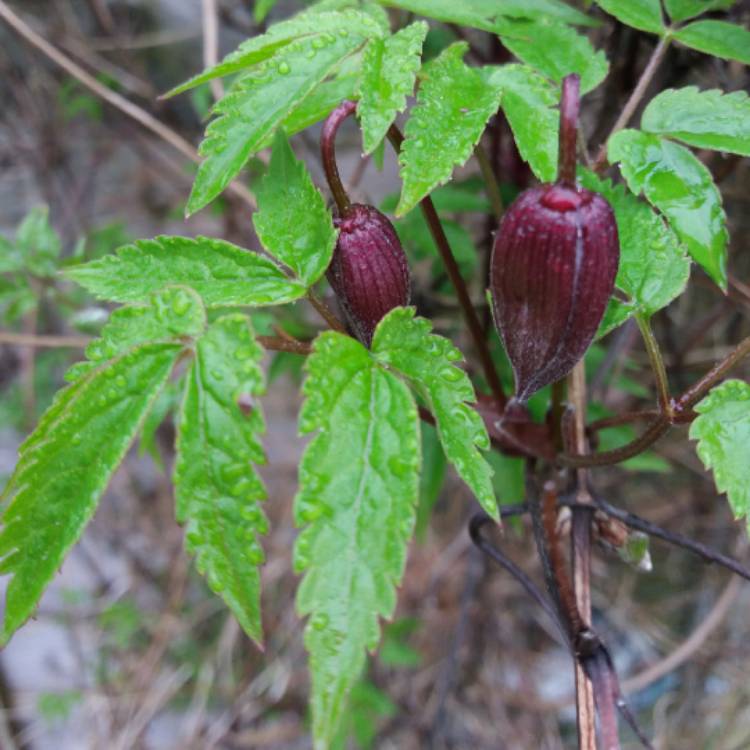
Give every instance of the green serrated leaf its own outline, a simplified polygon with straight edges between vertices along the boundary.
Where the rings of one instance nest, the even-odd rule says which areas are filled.
[[[661,11],[660,0],[596,0],[597,5],[626,25],[640,30],[662,35],[665,30]]]
[[[631,190],[637,194],[642,191],[648,200],[663,213],[694,259],[722,289],[726,289],[726,248],[727,240],[726,219],[720,194],[708,169],[685,147],[656,136],[635,130],[621,130],[609,140],[608,153],[611,162],[620,162],[621,171]]]
[[[170,286],[152,294],[146,304],[122,307],[115,310],[102,330],[100,338],[88,344],[85,353],[88,361],[80,362],[72,366],[64,376],[67,381],[72,382],[109,360],[137,345],[149,342],[175,342],[182,337],[194,338],[200,335],[205,327],[206,319],[203,303],[197,293],[188,287]]]
[[[555,0],[488,0],[419,0],[379,0],[383,5],[399,8],[447,23],[453,23],[464,26],[468,26],[491,32],[495,31],[494,19],[500,16],[535,19],[544,17],[574,25],[596,25],[596,21],[566,3]]]
[[[374,20],[370,14],[342,8],[341,13],[333,8],[330,13],[310,10],[273,25],[266,33],[246,40],[234,51],[228,55],[217,65],[204,71],[169,91],[164,97],[170,97],[186,91],[218,78],[246,71],[273,57],[279,51],[297,39],[318,37],[325,34],[338,34],[343,30],[366,38],[382,36],[384,31],[381,25]]]
[[[505,18],[498,20],[497,29],[503,43],[520,61],[542,72],[552,80],[558,83],[569,73],[578,73],[581,77],[581,93],[585,94],[598,86],[608,73],[609,65],[604,52],[595,50],[587,38],[565,24],[540,17],[538,21]]]
[[[739,380],[728,380],[713,389],[694,409],[699,415],[692,423],[689,434],[690,438],[698,441],[697,452],[706,468],[712,470],[718,491],[726,493],[735,518],[746,516],[750,530],[750,484],[747,479],[750,462],[750,384]]]
[[[501,87],[501,107],[508,121],[521,156],[529,165],[536,177],[543,182],[554,181],[557,173],[559,116],[557,108],[560,92],[550,81],[531,67],[518,64],[510,64],[486,69],[486,74]]]
[[[162,236],[151,240],[140,240],[98,260],[65,269],[64,274],[98,298],[118,302],[131,302],[143,300],[151,293],[171,284],[188,286],[197,292],[207,306],[256,306],[287,303],[305,295],[306,287],[298,281],[291,279],[270,259],[221,240],[202,237],[195,238]]]
[[[285,46],[270,59],[236,81],[225,96],[215,105],[214,112],[219,116],[209,124],[199,150],[205,158],[199,167],[186,210],[188,216],[206,205],[222,192],[243,167],[247,161],[320,83],[324,81],[345,58],[363,45],[365,38],[343,28],[338,34],[331,33],[299,39]]]
[[[324,119],[345,99],[354,99],[359,85],[359,71],[340,75],[335,78],[325,81],[307,95],[300,105],[283,121],[281,128],[287,135],[291,136]],[[270,144],[272,140],[270,137],[263,147]]]
[[[683,21],[710,11],[715,10],[724,9],[732,6],[737,0],[664,0],[665,7],[672,21],[677,22]]]
[[[610,180],[602,180],[589,171],[581,169],[579,175],[582,186],[604,196],[613,208],[617,223],[620,246],[620,261],[615,285],[629,297],[628,302],[613,297],[599,332],[600,337],[622,323],[636,312],[648,317],[667,305],[684,291],[690,272],[690,261],[685,248],[670,227],[646,204],[640,201],[621,185],[614,186]]]
[[[681,89],[667,89],[650,101],[642,116],[641,127],[644,131],[670,137],[699,148],[705,148],[750,156],[750,99],[744,91],[725,93],[719,90],[701,91],[692,85]]]
[[[368,45],[364,54],[359,94],[358,113],[362,129],[364,153],[368,154],[375,150],[385,136],[397,113],[403,111],[406,105],[406,98],[412,94],[417,73],[421,64],[421,49],[429,27],[425,22],[416,22],[385,39],[374,39]]]
[[[455,365],[464,359],[459,350],[448,340],[431,332],[431,324],[428,320],[415,316],[414,308],[396,308],[385,316],[378,325],[372,343],[372,353],[378,360],[407,377],[425,400],[436,420],[438,433],[446,455],[461,477],[471,489],[486,512],[494,518],[499,519],[492,483],[492,469],[479,451],[489,450],[490,442],[484,423],[478,413],[467,404],[476,401],[474,389],[466,373]]]
[[[391,618],[396,605],[396,588],[403,575],[407,546],[413,530],[419,483],[420,449],[417,407],[405,383],[376,364],[366,349],[357,340],[329,331],[319,336],[306,365],[308,376],[303,390],[307,397],[299,420],[302,433],[318,431],[307,447],[300,466],[300,488],[295,501],[295,523],[304,526],[295,544],[295,571],[306,571],[298,592],[297,605],[300,615],[311,615],[305,630],[305,644],[311,656],[313,731],[316,749],[328,748],[342,720],[348,695],[360,676],[367,650],[373,651],[379,640],[379,617]]]
[[[177,503],[176,512],[178,521],[186,525],[187,550],[196,556],[197,569],[207,578],[210,587],[223,598],[247,634],[259,644],[262,639],[259,566],[265,557],[256,536],[266,533],[268,524],[258,504],[266,495],[262,482],[252,465],[266,462],[259,436],[265,429],[263,414],[257,398],[265,392],[264,376],[260,364],[264,352],[256,342],[249,318],[241,314],[231,314],[217,319],[197,342],[195,359],[187,375],[178,433],[176,465],[174,479]]]
[[[265,249],[273,256],[290,268],[305,286],[310,286],[318,280],[330,263],[336,240],[336,232],[325,200],[315,187],[303,162],[297,160],[284,133],[278,130],[274,141],[270,165],[257,193],[258,210],[252,218],[256,232]]]
[[[397,216],[407,213],[434,188],[450,179],[454,168],[464,163],[471,155],[489,118],[497,111],[500,100],[500,86],[487,80],[478,70],[467,66],[462,59],[469,46],[462,41],[451,46],[425,68],[424,75],[417,97],[417,102],[405,127],[405,137],[399,157],[403,186],[401,197],[396,212]]]
[[[672,34],[676,40],[693,49],[725,59],[738,61],[750,66],[750,31],[738,25],[723,21],[713,20],[695,21]]]
[[[93,514],[98,501],[115,469],[122,460],[151,404],[169,375],[183,347],[173,344],[145,344],[95,370],[60,393],[20,451],[18,465],[8,489],[12,498],[3,515],[0,533],[0,574],[13,576],[8,585],[0,643],[6,643],[13,633],[31,616],[43,591],[59,568],[67,552],[77,540]]]

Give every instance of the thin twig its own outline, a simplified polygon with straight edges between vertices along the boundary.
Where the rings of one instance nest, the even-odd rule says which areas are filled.
[[[607,165],[607,145],[610,138],[617,132],[627,125],[641,101],[663,58],[671,41],[669,36],[664,36],[658,42],[635,88],[607,137],[602,144],[594,164],[594,172],[601,173]]]
[[[670,417],[672,410],[669,383],[663,358],[657,341],[655,337],[649,320],[641,315],[635,315],[636,321],[642,336],[656,382],[658,401],[661,413]]]
[[[23,38],[96,95],[128,116],[159,137],[188,159],[196,163],[200,163],[200,157],[192,145],[180,135],[134,103],[104,85],[43,38],[15,13],[10,8],[4,1],[0,0],[0,17],[4,20]],[[228,187],[229,191],[253,208],[256,206],[255,199],[247,188],[239,182],[232,182]]]
[[[500,219],[504,212],[504,206],[497,179],[487,154],[480,141],[475,148],[474,152],[478,162],[487,193],[495,218]]]
[[[315,295],[315,293],[310,289],[307,294],[307,299],[315,309],[332,329],[341,333],[346,333],[346,328],[344,325],[323,300]]]
[[[201,0],[203,41],[203,62],[206,69],[214,67],[218,63],[219,53],[219,26],[216,0]],[[223,82],[219,79],[213,79],[210,83],[210,87],[213,97],[217,101],[223,97],[224,93]]]
[[[85,348],[91,339],[87,337],[81,336],[32,335],[31,334],[0,331],[0,345],[4,344],[15,345],[34,348],[77,348],[81,349]]]

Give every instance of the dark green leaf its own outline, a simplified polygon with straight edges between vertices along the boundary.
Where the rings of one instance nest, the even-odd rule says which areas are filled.
[[[254,20],[258,23],[263,22],[268,14],[275,5],[278,0],[255,0],[254,5]]]
[[[295,501],[295,523],[304,527],[295,544],[295,571],[306,571],[298,592],[297,605],[300,615],[311,615],[305,630],[305,644],[311,656],[313,731],[316,748],[328,748],[344,715],[347,699],[364,666],[366,651],[376,648],[379,638],[379,617],[391,618],[396,604],[396,588],[403,574],[407,547],[413,531],[420,459],[418,416],[414,400],[405,384],[375,363],[367,350],[354,339],[330,331],[317,338],[314,352],[307,360],[308,377],[304,387],[306,399],[299,421],[302,433],[318,431],[306,448],[300,467],[300,488]]]
[[[50,277],[56,273],[61,249],[61,243],[59,237],[49,223],[49,213],[47,207],[43,206],[31,210],[18,228],[15,241],[16,251],[23,257],[26,267],[33,274],[44,277]]]
[[[727,8],[733,5],[737,0],[664,0],[665,7],[672,21],[677,22],[683,21],[710,11]]]
[[[557,173],[559,116],[557,106],[560,92],[549,80],[529,66],[516,64],[509,64],[493,68],[485,68],[486,74],[501,87],[501,106],[513,132],[514,139],[522,157],[527,162],[537,178],[543,182],[553,181]]]
[[[422,469],[420,478],[419,504],[418,502],[415,537],[422,542],[434,507],[444,483],[447,464],[446,458],[436,430],[431,424],[421,422],[422,448]]]
[[[189,286],[199,294],[207,306],[254,306],[285,303],[303,297],[307,288],[301,283],[287,277],[279,267],[270,259],[218,239],[161,236],[151,240],[140,240],[96,261],[66,269],[64,273],[98,298],[118,302],[129,302],[143,300],[152,292],[170,284]]]
[[[0,535],[0,573],[12,576],[8,586],[1,641],[5,643],[32,614],[43,591],[59,568],[68,550],[76,542],[90,518],[113,472],[122,460],[151,404],[166,380],[183,346],[176,344],[147,344],[136,348],[95,370],[60,393],[33,433],[21,447],[18,465],[8,488],[12,500],[3,514]]]
[[[644,131],[671,137],[696,147],[736,153],[745,156],[750,156],[750,99],[744,91],[738,91],[726,94],[719,90],[699,91],[694,85],[680,89],[667,89],[651,100],[642,116],[641,126]]]
[[[376,329],[372,344],[372,353],[378,360],[407,377],[427,403],[436,420],[438,433],[446,455],[461,477],[471,489],[486,512],[499,519],[491,478],[493,472],[481,452],[490,449],[489,438],[481,416],[467,404],[475,402],[476,398],[472,384],[465,372],[456,365],[464,358],[448,339],[431,333],[431,323],[423,318],[414,318],[414,308],[396,308],[383,318]]]
[[[498,20],[498,32],[504,45],[521,61],[540,71],[558,84],[569,73],[578,73],[581,77],[581,92],[585,93],[595,88],[607,75],[609,66],[604,52],[595,50],[587,38],[565,24],[542,18],[536,21],[506,18]]]
[[[461,60],[469,46],[463,42],[451,46],[425,68],[416,104],[406,125],[404,141],[399,158],[403,183],[402,195],[395,214],[404,215],[434,188],[450,179],[455,166],[461,165],[469,158],[485,127],[487,121],[498,109],[500,98],[500,86],[486,80],[477,69],[469,67]]]
[[[718,20],[706,20],[694,22],[673,34],[674,38],[690,48],[725,59],[735,60],[750,66],[750,31],[738,25]]]
[[[207,579],[211,588],[223,598],[247,634],[257,642],[262,640],[259,567],[264,558],[257,536],[267,532],[267,522],[258,502],[265,498],[265,489],[253,465],[266,462],[259,437],[265,426],[258,398],[266,390],[260,362],[264,352],[255,340],[249,319],[240,313],[218,318],[197,342],[195,359],[186,377],[186,386],[178,432],[175,483],[178,521],[186,525],[187,550],[196,555],[197,568]]]
[[[637,194],[643,191],[647,199],[664,214],[696,262],[700,264],[717,284],[726,289],[726,249],[727,239],[726,220],[720,195],[707,168],[685,147],[653,135],[634,130],[621,130],[609,140],[608,151],[610,162],[620,162],[621,171],[632,191]]]
[[[684,291],[690,272],[690,262],[685,249],[669,226],[646,204],[640,201],[621,185],[614,186],[610,180],[601,180],[589,171],[580,170],[581,185],[603,195],[614,209],[620,244],[620,260],[616,282],[616,287],[628,296],[627,302],[613,296],[605,320],[599,330],[601,336],[623,322],[634,313],[638,312],[648,317],[667,305]]]
[[[283,132],[277,131],[270,163],[257,194],[258,210],[253,217],[254,227],[261,242],[269,253],[288,267],[305,286],[310,286],[318,280],[330,263],[336,238],[331,215],[321,194],[315,187],[303,162],[297,160]]]
[[[319,84],[323,82],[344,59],[364,43],[364,38],[343,28],[344,37],[341,32],[303,38],[288,44],[267,61],[236,81],[226,95],[215,105],[214,110],[218,117],[209,124],[199,152],[205,157],[198,170],[186,211],[189,216],[205,206],[224,190],[249,159]]]
[[[717,489],[727,495],[735,518],[746,517],[750,529],[750,484],[747,479],[750,462],[750,384],[739,380],[729,380],[714,388],[694,409],[701,415],[691,424],[690,438],[698,441],[697,452],[707,469],[712,470]]]
[[[640,30],[661,35],[665,31],[661,11],[660,0],[596,0],[597,4],[624,24]]]
[[[360,119],[363,137],[364,154],[369,154],[379,145],[398,112],[402,112],[406,105],[406,98],[412,94],[416,76],[421,64],[421,49],[429,27],[423,22],[416,22],[385,39],[373,39],[366,48],[362,65],[362,74],[357,111]]]

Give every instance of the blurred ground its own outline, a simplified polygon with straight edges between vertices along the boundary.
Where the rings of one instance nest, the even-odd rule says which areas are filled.
[[[166,473],[148,456],[131,455],[115,477],[93,522],[43,599],[37,618],[18,633],[0,656],[0,747],[45,750],[199,748],[291,750],[308,748],[305,656],[293,603],[297,580],[291,571],[292,515],[297,460],[304,446],[295,431],[299,398],[295,381],[287,374],[274,381],[264,402],[268,423],[266,481],[271,532],[264,544],[264,654],[254,647],[192,569],[182,551],[169,480],[171,427],[163,426],[156,436]],[[385,750],[427,748],[545,750],[574,747],[573,674],[569,658],[552,637],[552,627],[510,578],[474,553],[464,527],[474,509],[464,487],[450,474],[423,542],[413,544],[396,617],[350,712],[361,744]],[[30,208],[44,202],[68,253],[82,236],[110,250],[128,239],[164,233],[209,234],[255,248],[247,205],[233,197],[185,222],[180,217],[192,170],[180,154],[116,110],[91,96],[0,23],[0,231],[8,236]],[[750,749],[748,616],[750,589],[678,549],[652,543],[653,572],[637,573],[601,549],[594,559],[594,604],[598,627],[615,656],[629,699],[660,748]],[[198,142],[210,92],[159,103],[155,96],[200,69],[204,46],[200,1],[27,0],[8,4],[65,53],[192,143]],[[744,533],[702,470],[684,431],[677,429],[656,450],[671,465],[667,473],[610,470],[597,477],[598,486],[610,501],[666,526],[749,560]],[[699,277],[693,292],[656,320],[677,382],[703,371],[748,329],[748,298],[731,308]],[[43,410],[76,350],[50,358],[47,351],[0,344],[0,476],[12,471],[17,446],[33,422],[28,409]],[[733,272],[748,280],[749,165],[715,157],[710,166],[721,183],[732,228]],[[746,70],[675,49],[656,84],[748,89]],[[641,36],[601,29],[598,44],[609,44],[617,84],[627,90],[649,51]],[[256,30],[247,1],[219,2],[222,53]],[[540,578],[529,528],[521,524],[507,529],[503,546],[524,569]],[[381,174],[368,165],[354,194],[376,203],[397,186],[392,157]],[[610,123],[620,94],[616,88],[592,94],[589,109]],[[49,309],[30,334],[73,334],[70,320]],[[342,134],[342,172],[356,172],[359,145],[353,129]],[[314,132],[294,141],[320,183]],[[632,379],[649,383],[647,359],[636,344]],[[601,390],[610,406],[635,402],[617,389]],[[25,383],[34,371],[41,382],[28,403]],[[289,1],[273,11],[280,18],[296,5]],[[592,120],[586,132],[607,131]]]

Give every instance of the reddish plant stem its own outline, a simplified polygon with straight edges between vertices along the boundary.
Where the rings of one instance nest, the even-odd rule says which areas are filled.
[[[342,216],[347,210],[351,204],[340,177],[335,154],[335,140],[339,128],[345,119],[356,111],[356,102],[345,100],[335,108],[325,121],[322,129],[320,141],[321,153],[324,171],[339,212]]]
[[[343,324],[323,300],[317,297],[311,289],[307,294],[307,299],[313,307],[321,316],[330,327],[334,330],[341,333],[346,333],[346,328]]]
[[[499,408],[503,408],[507,401],[500,379],[490,353],[478,315],[472,303],[465,283],[461,275],[451,248],[431,198],[427,196],[420,202],[420,206],[456,293],[465,318],[486,379]],[[404,139],[399,129],[393,124],[388,131],[388,137],[395,151],[399,153]]]
[[[571,186],[575,186],[576,172],[576,153],[580,99],[580,76],[576,74],[571,74],[563,78],[560,108],[558,170],[558,182]]]

